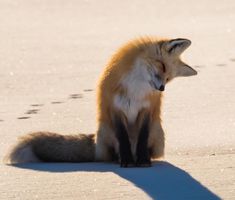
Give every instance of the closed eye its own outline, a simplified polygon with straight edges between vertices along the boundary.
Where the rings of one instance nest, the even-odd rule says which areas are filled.
[[[164,74],[166,72],[166,68],[164,64],[165,63],[161,63],[162,65],[162,69]]]
[[[166,72],[166,68],[164,63],[159,60],[156,60],[157,62],[161,64],[162,70],[164,74]]]

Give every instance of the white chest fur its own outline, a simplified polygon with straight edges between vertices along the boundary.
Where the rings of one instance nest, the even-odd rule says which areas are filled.
[[[130,123],[135,121],[139,111],[143,108],[145,108],[149,107],[149,101],[145,99],[146,95],[147,95],[153,91],[149,83],[150,78],[151,78],[145,65],[146,65],[144,61],[139,59],[135,62],[135,63],[131,71],[122,78],[120,83],[127,91],[126,95],[116,95],[114,98],[114,106],[124,112],[127,118]]]

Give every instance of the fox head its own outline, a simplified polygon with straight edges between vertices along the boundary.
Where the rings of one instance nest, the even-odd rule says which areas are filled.
[[[143,58],[143,62],[145,62],[144,66],[147,67],[147,71],[148,75],[147,79],[152,88],[160,91],[164,91],[165,85],[175,77],[179,77],[192,76],[198,74],[193,68],[189,66],[181,60],[180,55],[191,45],[191,41],[187,39],[183,39],[179,38],[179,39],[156,41],[147,42],[146,44],[142,46],[142,52],[141,57]]]

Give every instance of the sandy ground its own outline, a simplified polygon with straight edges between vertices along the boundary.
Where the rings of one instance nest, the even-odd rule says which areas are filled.
[[[29,0],[21,1],[0,0],[0,102],[0,160],[5,155],[10,146],[16,142],[16,138],[25,133],[38,130],[45,130],[63,133],[92,132],[96,131],[95,120],[95,88],[97,79],[109,57],[123,42],[141,35],[155,35],[174,38],[183,37],[191,39],[194,44],[184,53],[184,59],[200,72],[197,77],[177,79],[167,86],[164,99],[163,118],[167,142],[165,161],[155,163],[152,168],[142,169],[120,169],[118,165],[97,163],[85,164],[28,164],[15,167],[0,164],[0,199],[152,199],[235,199],[235,60],[235,0],[221,1],[206,0],[146,1],[131,1],[49,0]]]

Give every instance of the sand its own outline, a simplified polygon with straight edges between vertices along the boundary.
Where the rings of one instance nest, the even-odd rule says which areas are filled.
[[[166,87],[163,109],[163,122],[166,133],[166,155],[164,161],[154,163],[153,168],[133,169],[121,169],[118,165],[97,163],[71,164],[27,164],[14,167],[0,164],[0,199],[54,199],[195,199],[235,199],[235,59],[235,2],[231,0],[223,1],[202,0],[196,1],[189,0],[164,1],[128,1],[50,0],[26,0],[21,2],[6,0],[0,0],[0,112],[0,156],[1,160],[19,136],[31,131],[44,130],[53,131],[66,134],[79,132],[92,133],[96,131],[95,112],[95,89],[98,77],[108,59],[119,46],[130,39],[144,35],[154,35],[175,38],[180,37],[192,40],[192,46],[183,54],[184,60],[198,71],[198,76],[175,80]]]

